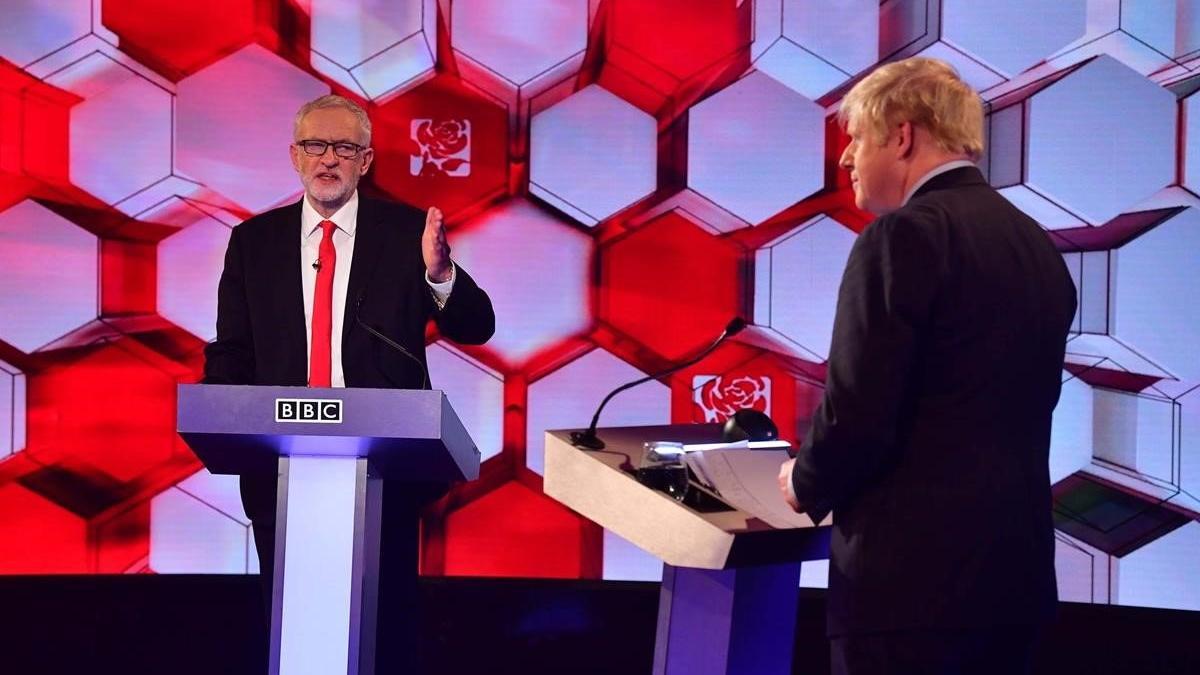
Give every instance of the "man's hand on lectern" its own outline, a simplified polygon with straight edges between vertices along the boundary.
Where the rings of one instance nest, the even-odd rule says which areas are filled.
[[[425,227],[422,237],[422,253],[429,278],[436,283],[448,282],[451,277],[450,249],[446,241],[446,236],[442,212],[436,207],[430,207],[427,213]]]
[[[780,471],[778,477],[778,483],[784,499],[789,506],[794,510],[799,512],[801,507],[793,491],[792,482],[792,475],[795,459],[789,459],[781,465]]]

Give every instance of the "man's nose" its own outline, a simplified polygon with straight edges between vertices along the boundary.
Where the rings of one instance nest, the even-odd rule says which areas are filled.
[[[842,169],[849,170],[852,168],[852,155],[848,146],[839,158],[838,164]]]

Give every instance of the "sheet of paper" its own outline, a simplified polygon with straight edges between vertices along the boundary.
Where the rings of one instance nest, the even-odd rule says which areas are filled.
[[[785,502],[779,490],[777,478],[781,464],[789,458],[785,450],[721,449],[687,454],[688,463],[701,481],[713,487],[724,501],[776,528],[810,527],[812,523],[806,515],[793,512]]]

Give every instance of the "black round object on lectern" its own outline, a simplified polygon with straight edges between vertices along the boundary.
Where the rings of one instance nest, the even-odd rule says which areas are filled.
[[[763,412],[749,408],[739,410],[727,420],[723,428],[723,441],[728,442],[735,442],[744,440],[757,441],[778,440],[778,430],[774,422]]]

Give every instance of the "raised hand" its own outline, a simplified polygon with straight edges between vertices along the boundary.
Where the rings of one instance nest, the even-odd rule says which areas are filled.
[[[435,207],[430,207],[427,213],[425,228],[422,237],[422,253],[429,278],[436,283],[448,281],[451,277],[450,249],[447,243],[442,211]]]

